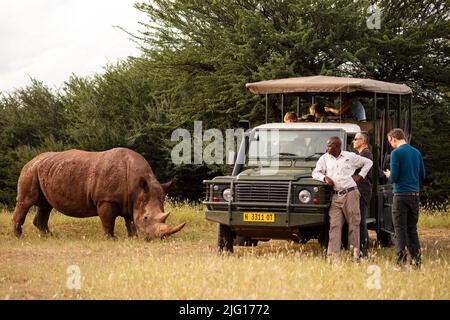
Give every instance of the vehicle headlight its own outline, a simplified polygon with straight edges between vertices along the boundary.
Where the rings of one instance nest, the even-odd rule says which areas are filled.
[[[223,198],[227,201],[233,200],[232,199],[232,195],[231,190],[232,189],[228,188],[224,190],[222,194]]]
[[[308,190],[304,189],[299,192],[298,197],[301,203],[306,203],[310,202],[311,198],[311,194]]]

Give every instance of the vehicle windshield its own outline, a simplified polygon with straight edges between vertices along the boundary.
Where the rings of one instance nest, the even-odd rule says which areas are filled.
[[[338,136],[345,142],[345,132],[339,129],[333,130],[273,130],[255,130],[250,136],[249,144],[248,161],[249,166],[260,160],[270,160],[279,161],[293,159],[312,160],[316,161],[320,156],[326,152],[326,144],[328,139],[333,136]],[[345,150],[345,143],[342,148]]]

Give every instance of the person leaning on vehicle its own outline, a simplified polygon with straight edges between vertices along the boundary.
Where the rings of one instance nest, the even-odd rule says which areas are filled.
[[[342,228],[345,220],[349,227],[348,237],[350,246],[354,259],[359,259],[360,249],[360,210],[359,201],[360,195],[356,183],[365,178],[373,163],[370,159],[365,158],[354,153],[340,150],[342,143],[340,137],[331,137],[327,142],[327,152],[319,158],[315,168],[312,173],[312,177],[317,180],[322,181],[334,188],[329,214],[330,221],[329,240],[327,255],[330,262],[339,257],[342,235]],[[362,168],[358,175],[354,175],[355,169]]]
[[[394,149],[391,154],[390,169],[384,172],[385,176],[394,184],[394,192],[392,214],[395,233],[395,241],[397,253],[397,266],[402,267],[406,266],[407,254],[407,248],[411,256],[411,263],[416,269],[420,269],[421,263],[421,255],[420,244],[417,229],[417,224],[419,216],[419,196],[420,184],[425,178],[425,169],[422,157],[420,151],[408,144],[403,130],[399,128],[394,128],[387,135],[388,142]]]
[[[360,214],[361,218],[360,225],[360,247],[361,253],[363,257],[367,257],[368,253],[368,246],[369,242],[368,231],[366,221],[366,214],[368,206],[369,206],[372,194],[372,174],[371,169],[364,179],[357,183],[358,189],[360,193]],[[358,155],[369,159],[373,161],[373,156],[368,146],[369,144],[369,136],[367,132],[361,132],[356,134],[353,140],[353,147]],[[355,175],[360,173],[360,169],[355,170]]]

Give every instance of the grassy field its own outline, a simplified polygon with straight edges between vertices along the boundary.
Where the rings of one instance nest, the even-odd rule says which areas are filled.
[[[215,236],[216,225],[205,220],[202,207],[185,204],[166,203],[166,210],[173,213],[167,221],[172,224],[187,222],[187,226],[177,234],[162,241],[145,242],[141,239],[128,239],[123,219],[118,219],[116,223],[116,240],[105,240],[102,235],[99,218],[80,219],[72,218],[53,212],[49,224],[54,236],[40,237],[32,222],[34,213],[30,213],[24,226],[24,235],[20,240],[13,237],[10,231],[11,212],[0,211],[0,299],[450,299],[450,213],[421,212],[419,230],[423,251],[423,267],[421,271],[398,271],[394,269],[394,249],[372,247],[369,260],[356,264],[344,258],[339,263],[332,265],[327,264],[323,251],[315,240],[305,244],[295,244],[284,241],[263,242],[256,247],[235,247],[234,255],[220,256],[216,255]],[[77,277],[69,273],[71,266],[79,268],[80,289],[73,288]],[[376,234],[371,233],[372,241]]]

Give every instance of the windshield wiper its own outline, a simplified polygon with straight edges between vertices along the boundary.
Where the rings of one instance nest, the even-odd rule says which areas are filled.
[[[319,155],[320,156],[324,154],[323,152],[318,152],[320,153],[315,153],[309,156],[305,157],[305,161],[311,160],[313,158]]]
[[[273,155],[271,155],[271,158],[275,158],[276,156],[291,157],[296,157],[299,155],[291,153],[287,153],[281,152],[283,153],[277,153]]]

